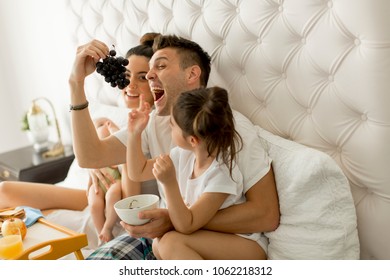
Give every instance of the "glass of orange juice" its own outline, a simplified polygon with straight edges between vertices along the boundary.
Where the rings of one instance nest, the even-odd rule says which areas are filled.
[[[19,232],[15,234],[6,236],[0,237],[0,259],[13,259],[23,252],[23,246],[22,237],[19,230],[18,229]]]

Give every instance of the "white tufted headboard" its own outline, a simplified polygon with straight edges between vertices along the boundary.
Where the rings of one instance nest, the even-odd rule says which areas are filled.
[[[90,1],[69,0],[69,6],[74,24],[74,45],[83,44],[94,38],[104,41],[109,45],[115,44],[118,52],[123,55],[132,46],[136,45],[141,35],[147,32],[173,33],[197,41],[213,58],[213,66],[209,85],[217,84],[230,90],[233,107],[249,117],[254,123],[275,134],[325,152],[335,159],[349,179],[358,217],[358,227],[362,259],[390,259],[390,111],[387,107],[390,103],[390,20],[390,1],[386,0],[217,0],[98,0]],[[114,103],[117,96],[96,74],[88,83],[90,97]]]

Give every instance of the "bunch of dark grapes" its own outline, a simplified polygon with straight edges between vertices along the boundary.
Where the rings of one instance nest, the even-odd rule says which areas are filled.
[[[125,66],[127,66],[129,62],[126,58],[120,57],[116,57],[116,50],[112,49],[107,57],[100,61],[96,62],[96,71],[100,74],[104,76],[106,82],[111,84],[112,88],[117,86],[121,90],[127,87],[130,83],[129,79],[127,79],[126,74],[126,70]]]

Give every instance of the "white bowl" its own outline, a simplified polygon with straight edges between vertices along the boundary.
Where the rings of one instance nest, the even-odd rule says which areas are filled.
[[[120,219],[126,223],[132,225],[141,225],[147,223],[150,219],[139,219],[137,214],[141,211],[148,210],[157,208],[159,203],[159,196],[152,194],[142,194],[140,195],[130,196],[119,201],[114,204],[114,208]]]

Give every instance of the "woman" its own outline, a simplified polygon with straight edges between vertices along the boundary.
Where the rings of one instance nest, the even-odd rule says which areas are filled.
[[[88,204],[87,198],[85,190],[56,186],[49,184],[3,181],[5,182],[0,182],[0,209],[21,206],[28,206],[43,210],[56,209],[83,210]],[[141,44],[131,49],[127,52],[126,57],[130,62],[126,67],[126,74],[131,83],[121,91],[125,104],[129,108],[138,108],[140,97],[142,93],[145,100],[153,106],[153,97],[150,90],[146,76],[149,69],[148,63],[153,53],[152,46],[154,37],[147,34],[140,39]],[[91,175],[89,186],[98,186],[99,179],[107,188],[110,183],[103,179],[104,174],[98,170]],[[140,183],[130,182],[131,189],[127,189],[123,194],[124,197],[140,192]],[[93,41],[83,46],[87,48],[93,44]],[[106,177],[110,182],[110,175]]]

